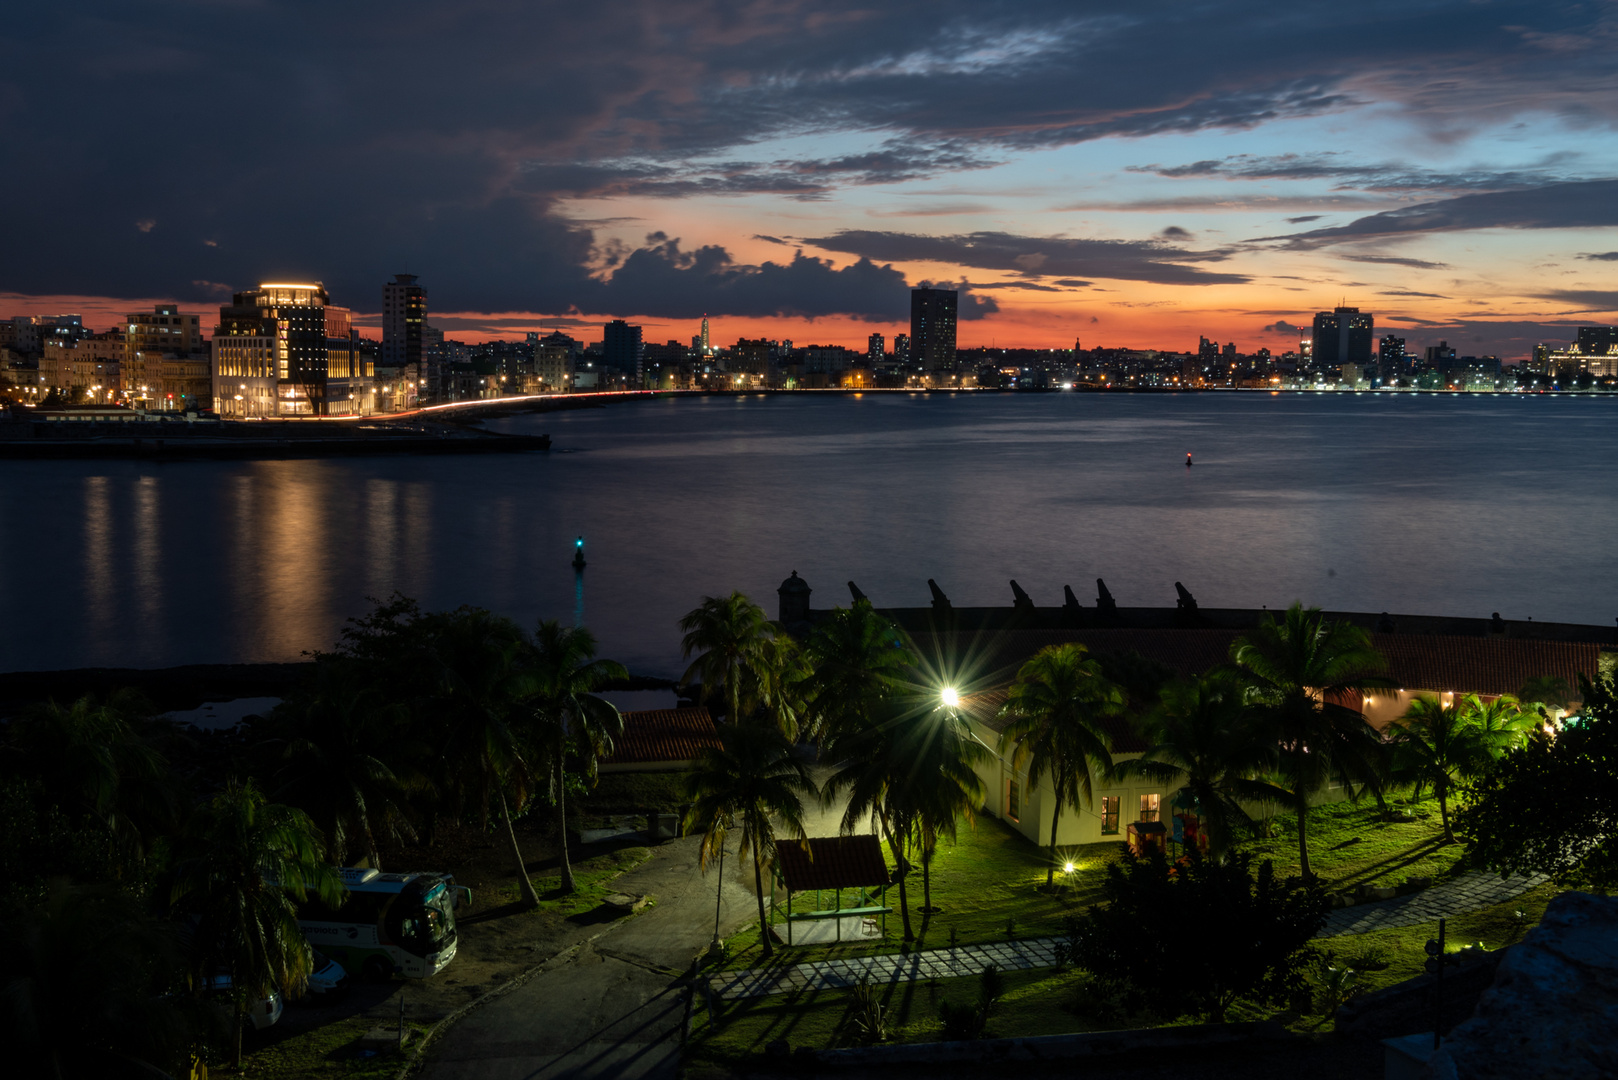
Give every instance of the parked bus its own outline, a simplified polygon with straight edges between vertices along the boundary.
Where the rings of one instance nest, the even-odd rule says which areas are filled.
[[[299,909],[299,925],[310,944],[342,964],[347,970],[377,981],[396,973],[412,978],[426,978],[444,969],[456,954],[457,933],[453,908],[460,889],[445,875],[432,873],[383,874],[373,869],[340,868],[338,872],[347,890],[340,907],[331,910],[312,893]]]

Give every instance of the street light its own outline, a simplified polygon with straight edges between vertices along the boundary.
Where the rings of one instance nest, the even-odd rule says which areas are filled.
[[[941,692],[941,699],[944,706],[951,709],[957,708],[959,704],[959,695],[956,689],[952,687],[945,687]]]

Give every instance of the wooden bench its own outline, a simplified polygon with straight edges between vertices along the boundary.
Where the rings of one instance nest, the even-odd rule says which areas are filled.
[[[860,917],[887,914],[893,911],[893,907],[879,906],[854,908],[820,910],[816,911],[791,913],[788,917],[790,921],[809,920],[822,920],[834,918]]]

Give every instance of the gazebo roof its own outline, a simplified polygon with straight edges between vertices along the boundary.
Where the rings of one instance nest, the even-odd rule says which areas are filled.
[[[867,835],[815,838],[802,842],[777,841],[776,860],[782,881],[789,892],[884,886],[889,883],[889,875],[878,837]]]

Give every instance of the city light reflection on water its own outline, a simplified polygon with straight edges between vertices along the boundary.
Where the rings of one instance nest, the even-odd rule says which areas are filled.
[[[925,605],[930,576],[959,604],[1009,604],[1013,577],[1041,604],[1059,605],[1064,583],[1089,607],[1101,576],[1122,605],[1172,605],[1179,579],[1207,606],[1282,606],[1295,598],[1333,608],[1611,623],[1618,610],[1618,574],[1607,555],[1618,521],[1609,465],[1618,450],[1618,401],[1352,395],[1145,395],[875,396],[663,400],[498,421],[490,426],[553,433],[550,455],[225,463],[11,462],[0,473],[0,670],[296,659],[305,649],[330,648],[343,621],[397,590],[431,607],[481,604],[531,625],[541,617],[571,622],[589,588],[587,619],[606,653],[649,673],[679,673],[677,617],[707,595],[743,589],[775,612],[774,588],[794,569],[813,586],[816,607],[847,602],[850,578],[880,605]],[[568,565],[578,534],[590,544],[586,583]]]

